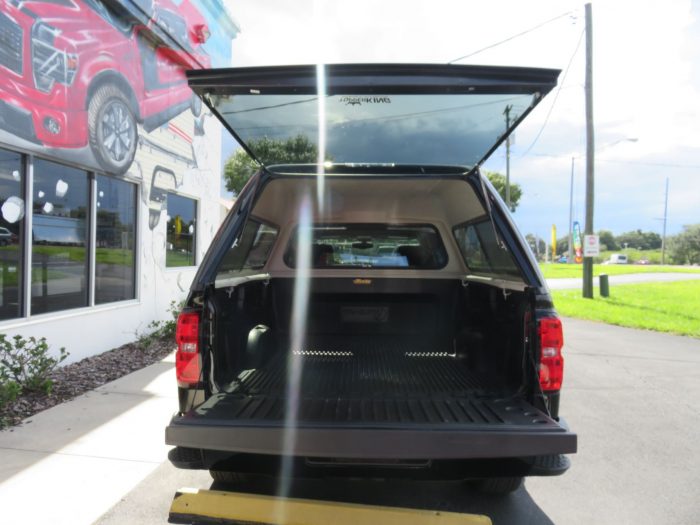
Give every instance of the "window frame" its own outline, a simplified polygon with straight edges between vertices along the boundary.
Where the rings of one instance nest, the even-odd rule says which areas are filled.
[[[248,258],[253,244],[261,226],[265,226],[272,229],[276,230],[276,236],[268,254],[266,261],[263,266],[263,269],[272,259],[274,253],[281,238],[282,232],[280,225],[270,221],[262,219],[254,215],[250,215],[243,226],[234,242],[240,242],[246,227],[252,222],[258,223],[258,229],[256,229],[256,234],[251,240],[251,245],[242,264],[244,265]],[[224,263],[227,255],[233,247],[233,243],[226,251],[223,256],[216,269],[215,278],[217,280],[224,278],[259,274],[262,269],[250,269],[246,270],[242,268],[239,270],[222,270],[221,267]],[[222,275],[223,273],[230,274],[234,273],[235,271],[236,275]]]
[[[116,308],[141,303],[141,239],[143,234],[141,221],[142,213],[139,197],[142,191],[143,181],[135,177],[119,176],[39,154],[0,142],[0,148],[20,155],[23,179],[21,186],[25,208],[24,223],[20,231],[20,269],[22,284],[19,292],[21,304],[19,316],[0,320],[0,327],[7,326],[31,320],[48,319],[78,314],[84,311],[93,311]],[[86,243],[87,291],[88,298],[87,305],[48,312],[31,313],[33,248],[32,236],[33,222],[35,163],[36,159],[82,171],[87,174],[88,190],[88,212],[86,217],[88,234]],[[98,304],[95,301],[96,277],[95,272],[96,255],[97,211],[97,175],[125,182],[133,185],[135,199],[134,262],[134,298]]]
[[[195,208],[194,219],[195,225],[194,240],[192,249],[193,259],[193,264],[184,266],[169,266],[167,263],[167,254],[168,250],[167,245],[168,241],[167,222],[166,222],[164,263],[163,267],[165,271],[180,271],[184,269],[192,269],[198,267],[199,259],[197,252],[198,247],[200,214],[200,199],[190,195],[170,190],[165,190],[166,198],[166,205],[165,209],[166,215],[168,215],[167,200],[167,196],[173,195],[193,201],[195,204]]]
[[[91,224],[95,226],[90,231],[90,240],[95,249],[91,251],[90,276],[90,280],[92,284],[90,288],[90,307],[99,307],[116,304],[121,304],[130,301],[140,301],[140,254],[139,249],[141,236],[139,196],[141,193],[141,183],[128,178],[115,176],[102,172],[91,172],[91,203],[92,207],[91,218]],[[134,210],[134,244],[133,287],[134,297],[132,298],[100,303],[96,302],[97,280],[96,270],[97,266],[97,200],[98,196],[97,179],[100,176],[113,179],[117,181],[129,184],[133,186]]]
[[[518,277],[524,281],[525,277],[521,266],[518,262],[516,255],[509,247],[507,252],[512,262],[517,274],[498,273],[493,271],[489,272],[474,269],[467,260],[466,254],[462,251],[456,231],[461,228],[466,229],[473,225],[482,252],[490,267],[491,265],[490,258],[488,252],[483,248],[484,243],[480,234],[476,226],[484,223],[488,224],[491,221],[488,214],[484,214],[469,220],[459,223],[451,227],[452,236],[459,254],[469,272],[475,275],[506,280],[511,280]],[[490,227],[495,227],[495,224]]]
[[[19,235],[18,262],[18,272],[19,282],[17,291],[19,304],[18,312],[18,316],[5,319],[0,319],[0,323],[12,322],[27,316],[26,305],[28,301],[26,296],[27,290],[32,288],[26,286],[26,275],[24,271],[26,259],[27,232],[31,230],[26,229],[28,211],[27,200],[27,196],[32,188],[28,188],[29,168],[26,154],[13,148],[6,147],[0,143],[0,148],[10,153],[19,155],[20,159],[19,165],[21,170],[19,187],[20,191],[20,195],[25,207],[24,216],[21,220],[22,223],[18,231]]]

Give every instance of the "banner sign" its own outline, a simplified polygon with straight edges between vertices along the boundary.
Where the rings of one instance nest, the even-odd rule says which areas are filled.
[[[575,256],[575,263],[581,263],[583,258],[580,225],[578,221],[573,222],[573,244]]]

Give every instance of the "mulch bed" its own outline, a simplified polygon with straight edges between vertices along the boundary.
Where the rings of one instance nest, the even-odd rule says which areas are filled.
[[[50,396],[40,392],[25,392],[16,400],[8,405],[0,413],[0,420],[4,420],[8,427],[19,424],[25,419],[37,413],[69,400],[109,382],[161,360],[175,349],[172,338],[153,340],[146,348],[136,342],[127,344],[120,347],[59,368],[52,373],[53,386]]]

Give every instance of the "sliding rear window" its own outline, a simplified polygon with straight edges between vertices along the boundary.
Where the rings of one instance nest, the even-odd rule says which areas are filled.
[[[310,268],[372,268],[413,269],[441,269],[447,264],[447,254],[437,229],[430,225],[344,224],[326,224],[307,227],[297,227],[288,244],[284,258],[286,264],[294,269],[303,258],[299,251],[305,242],[310,242],[309,257]]]

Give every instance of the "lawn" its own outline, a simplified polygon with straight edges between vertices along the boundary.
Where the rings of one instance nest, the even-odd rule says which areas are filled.
[[[640,273],[700,273],[700,268],[688,266],[635,265],[634,264],[622,265],[606,265],[594,264],[594,276],[602,274],[614,275]],[[540,269],[546,279],[561,278],[577,278],[582,277],[582,264],[567,264],[545,263],[540,265]]]
[[[700,338],[700,281],[680,281],[676,282],[619,285],[611,288],[609,298],[582,299],[580,290],[564,290],[552,292],[556,308],[561,315],[603,322],[615,325],[681,334]]]
[[[176,252],[178,251],[166,250],[166,267],[185,267],[194,265],[192,254],[188,253]]]

